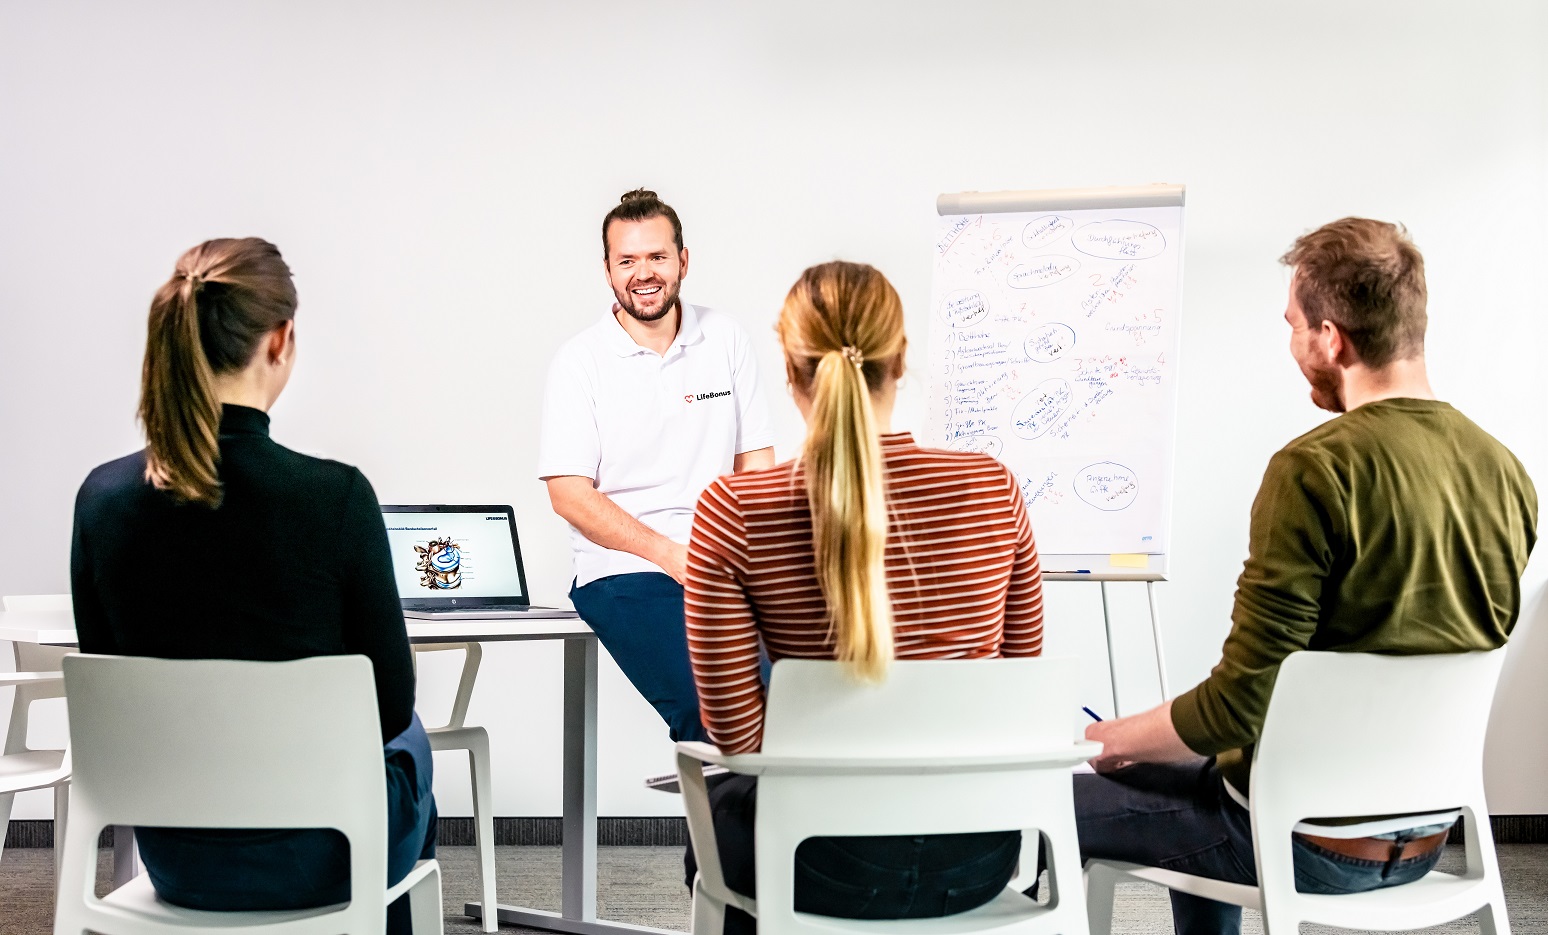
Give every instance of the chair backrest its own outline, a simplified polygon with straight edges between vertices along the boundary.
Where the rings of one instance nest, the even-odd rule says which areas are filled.
[[[1482,802],[1482,754],[1488,718],[1506,649],[1487,652],[1399,656],[1356,653],[1302,651],[1290,655],[1281,666],[1253,763],[1251,798],[1259,819],[1272,811],[1274,828],[1309,818],[1419,814]]]
[[[386,787],[372,664],[364,656],[326,656],[283,662],[164,659],[72,654],[64,659],[74,770],[59,890],[60,911],[76,921],[95,910],[96,838],[106,824],[210,828],[336,828],[349,839],[352,899],[341,918],[349,931],[382,930],[386,908],[379,898],[387,873]],[[98,930],[90,917],[83,927]]]
[[[110,824],[214,828],[337,828],[351,837],[384,827],[386,803],[382,748],[371,663],[363,656],[316,657],[287,662],[181,660],[72,654],[63,660],[74,758],[72,825],[77,798]]]
[[[773,665],[762,747],[763,754],[844,757],[936,757],[1014,755],[1070,743],[1075,734],[1077,664],[1067,657],[970,660],[902,660],[894,663],[881,683],[858,682],[841,662],[823,660],[784,659]]]
[[[27,741],[30,707],[36,701],[64,696],[64,687],[57,682],[39,686],[20,686],[16,688],[8,727],[4,739],[4,752],[8,754],[22,752],[28,749]],[[41,671],[58,671],[64,656],[73,650],[69,647],[40,645],[31,643],[12,642],[15,668],[18,672]],[[71,594],[39,594],[35,595],[6,595],[0,598],[0,607],[9,612],[29,611],[48,612],[73,610]]]

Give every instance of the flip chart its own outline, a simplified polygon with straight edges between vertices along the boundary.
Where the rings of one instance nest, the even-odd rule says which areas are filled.
[[[1013,469],[1027,503],[1041,554],[1166,554],[1169,538],[1179,340],[1183,214],[1182,186],[941,196],[933,251],[934,269],[928,355],[930,367],[927,444],[988,453]]]

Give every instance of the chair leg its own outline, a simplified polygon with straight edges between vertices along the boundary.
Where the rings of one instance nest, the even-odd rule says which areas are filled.
[[[55,785],[53,791],[54,813],[54,858],[55,880],[59,879],[62,864],[68,814],[69,782],[66,780]]]
[[[437,865],[409,890],[411,923],[413,935],[441,935],[444,931],[444,912],[442,902],[442,894],[440,869]],[[487,919],[493,912],[486,912]]]
[[[492,786],[490,764],[490,754],[487,735],[481,731],[475,738],[471,738],[468,749],[472,784],[476,848],[480,865],[483,931],[494,932],[498,929],[495,858],[493,824]]]
[[[8,829],[8,824],[14,797],[14,793],[10,794],[0,795],[0,857],[3,857],[4,840]]]
[[[1280,935],[1297,935],[1302,920],[1293,912],[1275,908],[1265,892],[1263,901],[1262,918],[1263,930],[1266,935],[1271,935],[1276,932]]]
[[[1479,910],[1478,915],[1481,935],[1510,935],[1510,925],[1503,894],[1499,894]]]
[[[691,935],[723,935],[726,906],[713,899],[704,889],[696,876],[693,887],[690,929]]]
[[[1088,865],[1085,874],[1087,912],[1090,935],[1111,935],[1117,882],[1119,877],[1115,871],[1099,863]]]

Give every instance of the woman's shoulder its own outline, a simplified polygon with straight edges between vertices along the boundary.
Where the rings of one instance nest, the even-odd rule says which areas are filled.
[[[804,475],[799,459],[793,459],[768,468],[727,475],[718,478],[711,486],[719,491],[722,496],[739,501],[754,502],[783,499],[793,496],[805,498]]]
[[[271,456],[282,463],[283,467],[296,478],[308,480],[316,484],[337,488],[344,493],[365,481],[364,475],[356,466],[337,460],[304,453],[270,442]]]
[[[320,519],[336,520],[340,516],[376,515],[379,511],[379,502],[373,487],[362,471],[354,465],[334,459],[299,452],[271,442],[261,460],[240,462],[235,460],[222,463],[222,473],[227,480],[227,489],[244,499],[270,504],[276,509],[315,511]]]
[[[954,477],[960,484],[1015,484],[1015,475],[1004,463],[985,453],[926,447],[913,444],[891,446],[888,450],[889,467],[895,471],[915,471],[937,476]]]
[[[137,495],[150,487],[145,474],[146,465],[145,452],[141,450],[98,466],[89,473],[79,489],[77,499],[77,506],[121,499]]]

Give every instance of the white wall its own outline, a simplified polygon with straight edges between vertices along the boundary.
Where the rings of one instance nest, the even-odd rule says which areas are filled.
[[[539,598],[562,600],[569,574],[562,530],[533,474],[542,377],[553,349],[605,309],[597,225],[620,191],[645,184],[679,208],[694,261],[685,297],[735,313],[755,337],[785,456],[799,440],[799,419],[783,394],[771,316],[801,268],[836,256],[870,262],[887,272],[904,296],[916,353],[924,347],[933,197],[945,191],[1177,181],[1190,187],[1173,581],[1163,592],[1172,683],[1182,689],[1216,661],[1245,544],[1248,506],[1269,454],[1320,419],[1285,351],[1284,274],[1274,260],[1300,232],[1345,214],[1404,220],[1427,255],[1431,294],[1430,359],[1437,389],[1513,448],[1540,480],[1548,481],[1543,266],[1548,208],[1548,15],[1538,3],[1007,3],[554,4],[495,2],[363,4],[2,3],[0,15],[0,593],[65,590],[72,493],[90,467],[139,446],[133,416],[147,302],[181,250],[209,236],[260,235],[279,244],[297,275],[302,352],[293,385],[273,414],[278,441],[360,465],[385,501],[513,502]],[[471,715],[493,733],[500,815],[558,814],[558,649],[490,646]],[[1490,750],[1490,792],[1500,813],[1548,812],[1544,775],[1544,563],[1537,563]],[[652,712],[609,666],[602,690],[602,812],[619,816],[675,812],[677,799],[641,791],[638,777],[670,768],[667,740]],[[1095,590],[1068,585],[1050,597],[1050,648],[1085,653],[1092,698],[1105,696]],[[1156,699],[1140,594],[1118,594],[1124,683],[1135,706]],[[440,762],[442,814],[467,813],[465,773],[452,757]],[[451,675],[432,666],[423,678],[424,713],[444,711]],[[919,386],[906,393],[900,423],[919,425]],[[18,818],[46,813],[36,798],[18,806]]]

